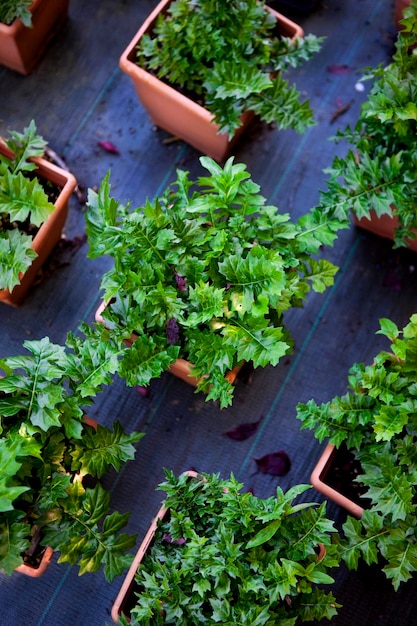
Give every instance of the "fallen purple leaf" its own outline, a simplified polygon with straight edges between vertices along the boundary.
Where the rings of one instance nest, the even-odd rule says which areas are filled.
[[[258,459],[254,459],[258,467],[259,471],[266,474],[270,474],[276,476],[282,476],[288,473],[291,466],[291,462],[289,456],[283,450],[267,454],[262,457]]]
[[[337,75],[344,75],[350,72],[351,71],[349,67],[350,66],[348,66],[344,64],[334,64],[327,67],[327,71],[332,74]]]
[[[226,436],[234,440],[239,441],[243,441],[247,439],[253,435],[257,430],[261,421],[262,417],[255,422],[247,423],[243,423],[223,433]]]
[[[120,156],[120,152],[118,148],[112,143],[108,141],[101,141],[97,143],[99,144],[98,145],[106,151]]]

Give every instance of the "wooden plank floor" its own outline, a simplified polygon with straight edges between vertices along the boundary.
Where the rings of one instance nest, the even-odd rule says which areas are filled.
[[[324,254],[341,268],[331,291],[309,297],[304,309],[291,312],[286,319],[296,343],[294,354],[277,366],[255,372],[251,385],[238,385],[233,407],[223,412],[194,393],[191,388],[167,374],[152,383],[150,397],[144,398],[118,380],[97,398],[93,416],[106,425],[118,418],[126,429],[147,432],[138,445],[136,461],[129,463],[117,478],[109,476],[113,508],[132,512],[128,530],[142,537],[163,495],[154,489],[163,478],[163,466],[178,472],[190,468],[227,475],[231,471],[259,496],[272,496],[278,483],[285,489],[294,484],[307,481],[322,449],[309,432],[300,432],[294,407],[312,397],[321,402],[345,390],[348,367],[356,361],[370,362],[379,350],[387,347],[382,337],[375,335],[380,317],[389,317],[402,327],[416,308],[416,256],[404,250],[394,252],[390,243],[353,228],[341,232],[335,246]],[[180,142],[165,144],[166,133],[154,129],[135,95],[129,80],[118,68],[119,56],[157,0],[71,0],[69,19],[33,74],[26,78],[0,67],[0,135],[10,129],[21,130],[34,117],[41,134],[66,162],[84,190],[97,186],[110,168],[113,194],[122,201],[132,200],[137,205],[159,193],[172,179],[178,166],[189,170],[193,179],[203,172],[196,151]],[[269,202],[298,218],[314,205],[324,181],[323,170],[340,147],[327,140],[340,127],[354,123],[365,94],[354,89],[363,67],[388,60],[394,40],[393,5],[389,0],[324,0],[314,12],[295,16],[306,32],[327,36],[322,49],[307,66],[293,73],[294,82],[310,97],[317,125],[302,136],[258,125],[235,151],[236,161],[244,162]],[[100,300],[99,279],[111,262],[86,260],[87,245],[68,247],[55,255],[52,266],[19,310],[0,304],[0,356],[19,354],[25,339],[48,337],[59,343],[84,320],[91,322]],[[109,612],[122,580],[108,584],[101,573],[78,577],[78,569],[56,564],[56,556],[47,574],[38,580],[0,574],[1,626],[100,626],[110,622]],[[359,572],[338,571],[335,594],[344,607],[331,624],[339,626],[415,626],[417,587],[415,579],[395,593],[376,568],[362,567]],[[292,469],[283,479],[256,474],[255,458],[283,448],[291,457]],[[67,241],[80,240],[84,233],[83,205],[73,196],[66,231]],[[222,435],[231,426],[260,418],[264,417],[256,436],[244,442],[233,442]],[[105,139],[119,147],[120,155],[107,154],[97,145]],[[332,124],[334,110],[349,102],[351,107]],[[349,71],[340,75],[328,71],[331,65],[346,65]],[[331,504],[328,513],[340,521],[344,513]],[[312,489],[307,498],[321,500]]]

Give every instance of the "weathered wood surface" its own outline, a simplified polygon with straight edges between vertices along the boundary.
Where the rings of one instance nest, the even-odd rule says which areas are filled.
[[[232,472],[258,495],[271,495],[276,488],[307,481],[322,448],[308,432],[300,432],[295,415],[296,403],[313,397],[320,402],[345,391],[347,370],[356,361],[369,361],[385,344],[383,338],[375,335],[380,317],[389,317],[402,326],[416,309],[415,272],[416,256],[406,251],[393,251],[390,243],[353,228],[341,232],[334,248],[325,252],[340,268],[334,288],[322,295],[311,295],[304,308],[286,316],[296,344],[294,354],[276,367],[255,372],[251,386],[238,385],[234,407],[222,412],[195,394],[192,388],[168,375],[152,383],[150,397],[144,398],[118,380],[97,399],[93,415],[104,424],[119,419],[127,430],[135,429],[147,432],[138,446],[137,458],[113,482],[113,507],[133,511],[128,529],[142,537],[163,496],[154,489],[163,478],[163,466],[178,472],[192,467],[204,471]],[[63,158],[83,189],[97,186],[109,168],[115,197],[138,204],[158,194],[175,175],[176,167],[188,169],[194,178],[202,173],[197,152],[180,142],[164,144],[167,134],[153,129],[132,88],[130,81],[118,68],[118,58],[144,18],[156,4],[156,0],[88,0],[70,0],[70,18],[33,74],[25,78],[0,67],[0,135],[11,129],[21,130],[33,117],[50,147]],[[392,4],[386,0],[360,0],[353,4],[344,0],[328,0],[311,14],[297,16],[307,33],[327,36],[321,52],[307,65],[292,76],[310,98],[318,124],[304,135],[259,126],[235,149],[235,160],[244,162],[269,202],[297,217],[308,211],[316,202],[325,177],[323,171],[340,147],[327,140],[339,127],[355,123],[359,107],[366,94],[354,89],[363,67],[386,61],[391,53],[394,32]],[[91,321],[100,300],[99,277],[111,265],[109,260],[89,261],[85,244],[74,248],[69,246],[53,259],[52,268],[18,310],[0,304],[0,356],[22,353],[22,340],[47,336],[61,343],[69,330],[75,331],[82,320]],[[10,626],[99,626],[110,621],[110,607],[122,580],[109,586],[101,573],[78,578],[77,569],[56,564],[56,558],[45,578],[35,581],[16,575],[10,578],[0,574],[1,623]],[[337,597],[345,606],[332,624],[340,626],[415,625],[415,582],[396,593],[374,568],[362,568],[359,573],[340,571],[337,576]],[[287,476],[277,479],[257,473],[254,458],[283,448],[291,457],[292,467]],[[262,415],[263,421],[256,435],[245,442],[232,442],[221,434],[233,425],[256,420]],[[75,241],[84,235],[83,206],[74,195],[66,231],[67,241]],[[120,149],[120,156],[107,153],[97,145],[99,141],[111,141]],[[328,70],[331,65],[346,65],[347,73],[335,74]],[[349,104],[346,111],[332,123],[335,110]],[[341,519],[344,514],[330,504],[328,512]],[[320,496],[312,490],[305,498],[320,500]]]

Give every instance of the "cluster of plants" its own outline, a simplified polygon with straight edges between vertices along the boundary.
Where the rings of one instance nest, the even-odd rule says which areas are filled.
[[[175,0],[158,17],[152,32],[144,35],[137,49],[137,63],[186,94],[199,101],[213,114],[220,132],[227,133],[231,138],[241,123],[240,116],[246,110],[253,111],[263,120],[269,123],[275,122],[280,129],[292,128],[301,133],[313,123],[313,114],[308,100],[301,101],[300,92],[282,76],[288,69],[298,67],[320,49],[322,38],[310,35],[292,40],[279,34],[275,16],[265,8],[265,0],[231,0],[225,3],[219,0],[200,0],[194,3],[187,0]]]
[[[98,325],[93,333],[112,346],[120,357],[118,372],[130,385],[146,386],[180,357],[192,363],[192,375],[199,379],[197,390],[206,393],[207,400],[219,400],[221,408],[231,405],[234,387],[225,377],[227,371],[246,361],[251,361],[256,368],[277,364],[282,356],[290,352],[293,343],[284,325],[283,314],[293,307],[303,306],[309,291],[322,292],[332,284],[337,268],[330,262],[317,256],[321,245],[332,243],[339,227],[338,220],[315,218],[309,213],[293,223],[288,214],[280,214],[276,207],[267,205],[243,164],[235,164],[232,156],[223,168],[207,157],[201,157],[200,161],[209,174],[193,182],[186,171],[177,170],[177,179],[160,197],[139,207],[125,206],[110,196],[109,173],[97,191],[89,190],[86,220],[90,259],[107,254],[114,258],[114,267],[103,276],[101,284],[107,306],[103,314],[104,324]]]
[[[37,165],[30,158],[43,156],[46,145],[46,141],[37,133],[35,122],[32,120],[22,133],[15,131],[9,131],[10,138],[4,141],[15,156],[11,158],[0,154],[0,289],[7,289],[11,291],[20,281],[20,275],[25,272],[32,263],[37,254],[32,248],[33,238],[40,226],[44,223],[55,208],[44,186],[34,174]]]
[[[111,428],[91,424],[85,411],[117,372],[130,385],[146,386],[181,357],[189,361],[200,391],[223,408],[232,403],[233,387],[224,375],[236,366],[250,360],[255,368],[276,365],[294,346],[283,320],[287,310],[302,306],[311,290],[320,293],[332,284],[337,267],[319,256],[322,245],[332,245],[339,229],[348,226],[351,208],[359,218],[393,213],[400,221],[394,244],[401,245],[414,236],[416,183],[417,19],[414,1],[400,31],[392,63],[369,71],[366,78],[375,81],[355,127],[336,134],[354,146],[345,158],[335,157],[319,205],[296,222],[266,202],[244,166],[229,159],[222,168],[206,156],[200,162],[209,173],[192,182],[183,170],[161,196],[136,208],[113,199],[108,174],[97,191],[89,190],[86,218],[90,259],[110,254],[115,264],[102,278],[104,301],[103,324],[81,327],[82,337],[69,334],[63,347],[47,339],[23,342],[28,354],[0,359],[0,568],[10,574],[24,559],[34,540],[60,551],[59,561],[79,566],[81,574],[103,568],[109,582],[129,565],[135,538],[123,532],[129,513],[110,512],[110,493],[101,483],[105,473],[133,459],[141,433],[126,434],[118,421]],[[245,492],[232,475],[227,481],[209,473],[195,478],[166,471],[166,514],[136,575],[137,601],[130,615],[130,624],[251,623],[271,625],[332,618],[340,605],[321,586],[334,583],[328,572],[342,559],[355,570],[361,557],[369,564],[384,560],[383,570],[396,589],[417,570],[416,509],[417,313],[401,331],[391,320],[381,319],[381,332],[391,341],[391,349],[376,355],[373,365],[355,364],[349,372],[349,392],[320,405],[313,400],[296,407],[303,428],[314,429],[317,438],[351,449],[362,470],[357,480],[370,504],[359,519],[348,518],[339,537],[322,503],[293,503],[309,486],[298,485],[265,500]],[[264,120],[301,131],[313,122],[308,102],[300,103],[298,92],[285,81],[281,73],[309,58],[319,47],[321,39],[311,36],[293,41],[275,34],[276,23],[262,1],[231,1],[241,18],[231,26],[228,3],[206,0],[197,3],[175,0],[140,46],[137,60],[185,91],[197,95],[214,114],[221,131],[233,134],[243,110],[252,110]],[[34,258],[31,231],[41,225],[55,208],[35,176],[31,157],[42,155],[45,145],[33,122],[22,133],[11,132],[6,144],[15,157],[0,157],[0,289],[12,289]],[[0,8],[0,22],[12,20],[8,2]],[[24,22],[30,2],[20,2]],[[226,24],[231,37],[221,37]]]
[[[115,422],[112,429],[99,425],[91,426],[85,412],[95,396],[110,382],[117,367],[114,356],[103,343],[99,345],[86,337],[69,335],[64,346],[54,344],[47,338],[23,342],[26,354],[4,358],[0,360],[0,485],[0,568],[9,574],[24,561],[35,566],[37,558],[35,539],[41,548],[48,545],[60,552],[59,562],[78,563],[81,573],[96,571],[103,565],[106,578],[110,581],[130,564],[131,557],[127,552],[135,544],[135,538],[119,531],[127,524],[129,513],[109,512],[110,493],[99,480],[112,466],[117,472],[124,463],[134,458],[134,445],[142,437],[141,433],[126,434],[119,423]],[[24,554],[34,552],[33,560]]]
[[[401,582],[408,580],[417,569],[417,537],[416,532],[417,502],[417,314],[413,314],[407,325],[400,331],[395,323],[387,319],[382,319],[380,332],[391,341],[390,352],[382,351],[376,356],[372,365],[355,363],[349,371],[348,392],[319,405],[313,400],[297,406],[297,416],[302,422],[302,428],[310,428],[320,442],[326,439],[337,447],[345,445],[359,463],[361,470],[355,481],[360,485],[367,504],[360,520],[349,517],[343,527],[346,540],[343,546],[342,556],[350,568],[356,569],[360,558],[369,564],[378,562],[380,554],[384,562],[383,570],[397,591]]]
[[[416,238],[417,218],[416,205],[417,183],[417,57],[415,53],[417,42],[417,2],[412,2],[409,8],[405,10],[405,18],[401,23],[392,60],[387,66],[381,65],[374,69],[368,69],[365,78],[374,81],[367,99],[362,105],[359,118],[355,126],[338,132],[335,139],[346,141],[352,146],[344,157],[335,156],[331,167],[325,170],[329,175],[326,183],[327,189],[321,193],[318,211],[337,216],[341,222],[349,223],[351,209],[358,218],[369,218],[373,211],[377,216],[392,215],[398,217],[399,225],[395,232],[395,247],[404,246],[407,240]]]
[[[0,23],[9,25],[16,19],[20,19],[25,26],[30,27],[32,26],[32,15],[29,9],[33,2],[33,0],[2,0],[0,7]]]
[[[331,521],[325,517],[325,504],[310,503],[294,504],[294,499],[308,489],[309,485],[297,485],[284,493],[279,487],[274,497],[261,499],[248,492],[241,493],[242,485],[231,475],[229,479],[221,479],[218,474],[202,474],[191,478],[185,474],[178,477],[166,470],[166,481],[159,486],[167,495],[164,505],[168,509],[138,570],[135,578],[137,601],[129,616],[131,625],[174,624],[180,625],[221,623],[226,624],[293,625],[299,622],[334,617],[339,606],[331,593],[321,588],[334,582],[328,572],[339,563],[338,551],[332,540],[335,530]],[[127,624],[126,617],[121,617],[121,624]]]

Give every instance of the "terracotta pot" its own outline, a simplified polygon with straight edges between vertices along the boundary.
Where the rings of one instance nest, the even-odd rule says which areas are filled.
[[[30,10],[32,14],[32,27],[28,28],[18,18],[10,25],[0,24],[0,64],[25,75],[31,72],[43,54],[50,40],[63,22],[67,19],[69,0],[33,0]]]
[[[42,224],[33,240],[32,248],[39,254],[25,273],[21,275],[21,283],[11,290],[0,290],[0,301],[15,306],[21,305],[37,274],[60,239],[67,216],[69,200],[77,184],[75,177],[70,173],[56,166],[43,158],[33,158],[37,166],[35,173],[40,177],[48,180],[61,189],[58,197],[54,204],[56,208],[46,221]],[[13,154],[0,140],[0,153],[11,158]]]
[[[188,361],[180,358],[175,361],[168,369],[167,371],[188,384],[196,388],[198,384],[198,379],[191,375],[192,364]],[[226,374],[225,377],[232,385],[234,383],[242,367],[240,364]],[[104,324],[104,319],[102,314],[108,303],[104,302],[98,307],[95,316],[95,321]],[[126,341],[126,345],[131,345],[135,339],[135,335],[132,335],[131,339]]]
[[[111,616],[115,624],[119,623],[119,619],[122,614],[126,615],[130,613],[129,604],[135,585],[135,575],[139,565],[142,561],[152,541],[160,521],[164,518],[168,511],[166,507],[162,506],[153,520],[140,546],[128,571],[114,603],[112,607]],[[190,470],[183,473],[191,477],[197,477],[198,473]]]
[[[254,114],[246,111],[241,118],[242,124],[235,133],[234,137],[230,141],[227,134],[218,134],[219,126],[212,122],[214,116],[206,109],[168,85],[136,64],[136,47],[144,34],[151,31],[159,14],[165,10],[172,0],[162,0],[145,21],[121,56],[119,63],[122,70],[130,76],[139,99],[149,115],[153,123],[173,135],[183,140],[204,154],[218,161],[223,161],[228,155],[236,142],[246,130],[254,118]],[[302,28],[287,18],[268,7],[268,10],[276,16],[283,35],[291,38],[302,37],[304,33]]]
[[[350,514],[359,519],[361,518],[364,510],[364,508],[357,504],[341,493],[329,485],[325,480],[331,471],[333,461],[337,451],[335,446],[329,443],[325,448],[309,479],[314,488],[325,496],[333,501],[341,507],[346,509]]]
[[[353,214],[354,223],[356,226],[369,231],[381,237],[389,239],[393,241],[394,239],[394,232],[398,226],[399,222],[397,217],[386,214],[379,217],[374,211],[371,211],[370,218],[361,218],[359,219]],[[409,240],[407,246],[409,249],[417,252],[417,239],[413,240]]]
[[[28,564],[24,563],[14,570],[27,576],[37,578],[43,575],[46,571],[52,559],[54,550],[49,546],[47,546],[44,551],[39,565],[37,568]]]

